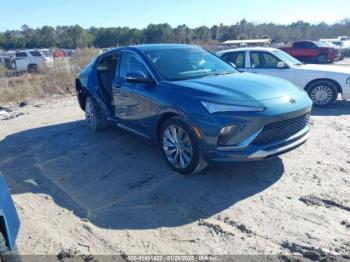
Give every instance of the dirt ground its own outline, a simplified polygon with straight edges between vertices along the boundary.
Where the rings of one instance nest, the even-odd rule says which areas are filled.
[[[193,254],[212,255],[241,254],[298,254],[319,260],[335,255],[350,255],[350,102],[340,101],[331,108],[314,110],[311,119],[311,137],[305,145],[280,157],[260,162],[210,166],[200,175],[186,177],[178,175],[171,171],[163,160],[159,148],[148,141],[117,128],[112,128],[100,133],[93,133],[87,129],[83,120],[84,116],[73,96],[64,99],[45,101],[14,109],[7,114],[0,115],[0,169],[8,181],[22,223],[17,243],[21,254],[57,254],[61,252],[84,254],[164,254],[180,255]]]

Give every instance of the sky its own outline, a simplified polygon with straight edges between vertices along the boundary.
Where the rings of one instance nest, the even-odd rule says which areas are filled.
[[[346,17],[350,17],[350,0],[337,0],[333,1],[327,0],[123,0],[11,0],[0,0],[1,12],[0,31],[19,29],[25,24],[34,28],[46,25],[54,26],[61,25],[73,25],[78,24],[85,28],[94,27],[124,26],[142,28],[151,23],[168,23],[172,26],[186,24],[191,27],[203,26],[210,26],[222,23],[228,25],[233,24],[243,19],[252,22],[272,22],[282,24],[288,24],[300,20],[312,23],[324,22],[333,23],[341,20]]]

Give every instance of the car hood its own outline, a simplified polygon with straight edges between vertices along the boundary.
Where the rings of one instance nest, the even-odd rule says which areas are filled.
[[[307,64],[306,65],[302,65],[297,67],[296,68],[300,70],[313,72],[326,73],[337,73],[350,75],[350,68],[344,66],[326,65]]]
[[[195,95],[199,98],[204,99],[208,99],[214,101],[218,99],[221,101],[262,101],[291,95],[292,94],[303,92],[293,84],[285,80],[279,78],[262,75],[247,73],[238,73],[234,74],[206,77],[190,80],[186,80],[175,82],[178,86],[186,88],[189,95]]]

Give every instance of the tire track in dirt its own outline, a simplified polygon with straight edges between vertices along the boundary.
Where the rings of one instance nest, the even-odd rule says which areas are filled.
[[[310,195],[311,196],[300,197],[299,200],[308,206],[323,206],[327,208],[330,208],[335,207],[342,210],[349,212],[350,212],[350,207],[343,204],[339,203],[334,200],[325,198],[321,198],[316,196]]]

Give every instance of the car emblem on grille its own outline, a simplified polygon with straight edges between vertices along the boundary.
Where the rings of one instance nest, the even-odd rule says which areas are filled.
[[[292,98],[290,98],[289,101],[291,104],[295,104],[296,102],[296,100]]]

